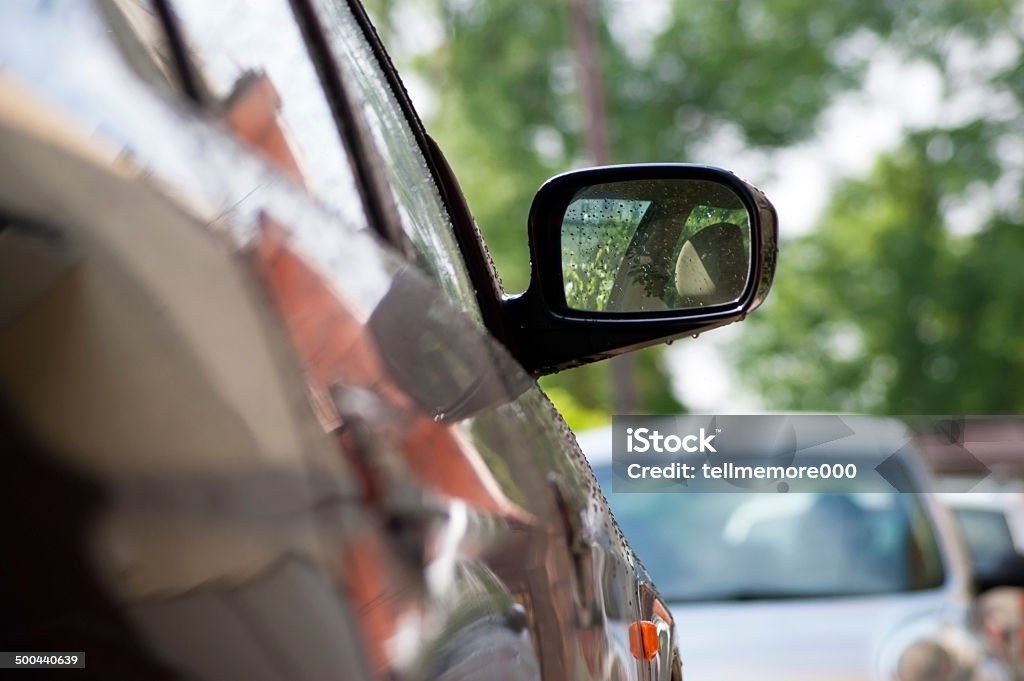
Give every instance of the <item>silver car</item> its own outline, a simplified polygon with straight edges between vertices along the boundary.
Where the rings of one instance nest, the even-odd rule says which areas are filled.
[[[869,456],[877,458],[879,442],[891,439],[895,444],[889,465],[898,467],[906,493],[865,492],[852,480],[840,491],[793,493],[612,493],[611,434],[609,430],[583,435],[580,439],[622,529],[659,586],[676,619],[686,679],[725,681],[735,679],[953,681],[1009,678],[1007,670],[992,656],[970,624],[973,585],[965,550],[950,516],[930,492],[930,477],[916,453],[905,444],[909,436],[897,421],[861,418],[854,434],[830,443],[828,451],[840,460],[867,463]]]
[[[977,581],[995,584],[1006,583],[998,574],[1006,568],[1008,560],[1016,560],[1019,572],[1020,556],[1024,554],[1024,496],[1018,483],[981,485],[986,491],[968,492],[939,492],[940,501],[951,510],[963,532]],[[994,588],[979,599],[975,614],[975,619],[989,646],[1014,669],[1017,680],[1024,680],[1024,593],[1019,589]]]

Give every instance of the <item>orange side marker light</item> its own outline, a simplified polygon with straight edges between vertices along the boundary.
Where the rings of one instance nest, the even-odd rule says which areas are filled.
[[[653,622],[642,620],[629,625],[629,637],[631,654],[637,659],[651,661],[659,652],[659,639],[657,629]]]

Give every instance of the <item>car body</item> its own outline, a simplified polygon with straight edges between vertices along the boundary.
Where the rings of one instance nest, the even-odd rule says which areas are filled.
[[[817,453],[865,468],[880,451],[892,452],[907,484],[900,493],[863,492],[853,482],[845,491],[824,493],[714,492],[608,493],[610,504],[623,530],[659,583],[678,625],[685,672],[691,678],[833,679],[868,681],[895,679],[1009,679],[1009,671],[986,647],[970,621],[973,584],[965,550],[948,513],[931,493],[931,478],[915,451],[906,445],[911,433],[896,420],[843,416],[849,433],[818,448]],[[580,441],[606,491],[612,478],[611,433],[607,431],[581,434]],[[682,534],[677,544],[664,537],[682,524],[695,529],[699,517],[702,531]],[[778,435],[773,431],[756,436],[768,446]]]
[[[584,320],[559,306],[541,277],[524,296],[504,296],[450,169],[424,130],[362,7],[356,2],[270,0],[252,5],[193,1],[7,2],[0,10],[0,442],[4,465],[0,588],[6,599],[0,631],[4,650],[83,650],[88,675],[95,678],[312,679],[339,678],[678,679],[674,621],[613,520],[572,434],[534,380],[542,370],[595,359],[740,319],[764,298],[774,265],[774,214],[763,197],[720,171],[675,167],[594,169],[593,178],[710,176],[733,187],[752,215],[750,277],[742,297],[695,317],[668,311],[621,320]],[[586,330],[601,332],[584,348],[550,339]],[[551,185],[562,190],[586,185],[570,174]],[[530,224],[536,232],[548,216],[541,210]]]

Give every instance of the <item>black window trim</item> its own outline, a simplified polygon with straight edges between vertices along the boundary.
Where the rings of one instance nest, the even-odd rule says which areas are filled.
[[[378,154],[370,133],[354,102],[335,61],[318,15],[310,0],[288,0],[300,29],[335,119],[335,126],[349,157],[369,221],[385,240],[393,246],[409,261],[415,261],[415,249],[404,231],[384,170],[384,161]]]
[[[187,99],[200,108],[204,108],[208,105],[202,92],[199,87],[197,73],[192,62],[187,55],[187,51],[176,15],[168,0],[151,0],[172,57],[179,86],[183,94]]]
[[[430,137],[412,103],[396,69],[364,7],[358,0],[346,0],[348,6],[368,43],[424,158],[432,179],[450,219],[456,241],[475,292],[484,325],[498,340],[507,345],[508,338],[505,330],[502,304],[503,290],[469,207],[450,166],[435,141]],[[310,0],[292,0],[306,4]]]

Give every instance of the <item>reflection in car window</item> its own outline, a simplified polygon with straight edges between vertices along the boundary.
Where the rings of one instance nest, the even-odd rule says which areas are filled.
[[[909,591],[940,587],[945,577],[932,524],[915,494],[845,493],[780,495],[752,493],[686,493],[608,494],[609,502],[624,533],[649,570],[668,601],[774,599],[862,595]],[[603,488],[610,489],[611,467],[595,469]]]
[[[306,186],[322,202],[344,213],[350,207],[342,204],[350,199],[351,175],[329,105],[320,87],[319,80],[289,6],[284,0],[251,1],[239,0],[211,3],[204,0],[176,0],[175,8],[204,85],[219,117],[245,142],[286,175]]]
[[[417,251],[420,263],[458,305],[479,322],[480,317],[476,296],[455,238],[448,214],[414,135],[366,39],[346,3],[333,0],[317,2],[321,9],[327,35],[335,57],[339,62],[354,96],[359,100],[384,163],[404,230]]]

